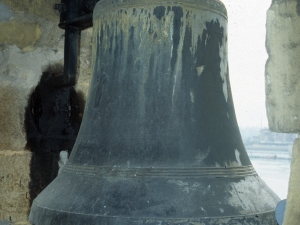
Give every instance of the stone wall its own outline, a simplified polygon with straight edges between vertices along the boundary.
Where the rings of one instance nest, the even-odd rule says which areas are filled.
[[[300,0],[273,0],[272,4],[267,13],[267,31],[266,44],[269,57],[266,66],[265,80],[266,84],[266,103],[269,125],[270,129],[277,132],[300,133],[300,65],[299,61],[300,57]],[[300,220],[300,213],[299,209],[300,199],[299,193],[300,173],[300,163],[299,158],[300,150],[299,139],[296,139],[294,143],[288,194],[287,203],[284,219],[284,225],[298,225]]]
[[[43,70],[49,66],[59,63],[63,64],[64,31],[58,28],[59,18],[59,14],[53,8],[53,4],[60,3],[60,0],[26,0],[22,1],[16,0],[0,0],[0,103],[0,194],[0,221],[9,221],[20,224],[26,224],[30,205],[29,197],[30,171],[30,162],[33,154],[30,148],[26,147],[27,143],[25,131],[25,113],[28,103],[30,95],[39,82]],[[91,72],[91,36],[92,30],[89,29],[82,32],[81,42],[78,84],[76,86],[77,91],[80,91],[86,97],[88,91],[89,79]]]

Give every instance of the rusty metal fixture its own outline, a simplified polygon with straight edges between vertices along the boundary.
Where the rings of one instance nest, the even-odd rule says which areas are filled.
[[[60,20],[59,27],[65,30],[65,35],[64,58],[64,73],[57,76],[51,81],[54,86],[59,87],[67,87],[76,85],[79,44],[80,39],[81,31],[92,26],[92,12],[95,5],[99,0],[61,0],[61,4],[56,4],[52,7],[60,12]]]
[[[258,176],[251,164],[242,142],[235,115],[229,80],[227,56],[227,19],[225,6],[219,0],[100,0],[94,11],[94,31],[93,76],[90,88],[89,97],[80,131],[68,163],[57,178],[34,200],[29,219],[36,225],[77,224],[126,225],[148,225],[243,224],[276,224],[274,210],[279,199]]]

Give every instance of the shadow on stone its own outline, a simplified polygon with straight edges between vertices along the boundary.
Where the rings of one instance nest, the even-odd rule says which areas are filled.
[[[51,85],[51,79],[57,75],[63,73],[63,67],[59,65],[55,65],[48,68],[42,75],[39,83],[31,95],[26,110],[25,125],[27,141],[26,148],[33,153],[30,164],[30,179],[29,188],[30,194],[29,198],[31,207],[32,202],[37,196],[48,184],[52,182],[57,175],[59,170],[58,164],[60,151],[64,150],[70,153],[75,142],[80,126],[82,118],[84,105],[85,104],[83,94],[77,93],[74,87],[70,87],[58,88]]]

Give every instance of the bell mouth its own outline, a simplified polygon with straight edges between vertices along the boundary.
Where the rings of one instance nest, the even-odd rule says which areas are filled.
[[[144,173],[124,168],[104,168],[108,173],[103,173],[100,168],[67,164],[57,178],[34,200],[29,219],[38,225],[75,224],[103,224],[146,225],[150,224],[157,225],[161,224],[176,225],[180,224],[189,225],[197,223],[230,224],[234,222],[248,222],[244,224],[275,224],[274,207],[280,199],[265,185],[252,168],[242,168],[227,173],[219,171],[218,175],[214,172],[199,176],[199,170],[196,174],[190,173],[180,174],[177,168],[175,173],[169,173],[162,169],[146,169]],[[263,204],[256,204],[263,201]]]

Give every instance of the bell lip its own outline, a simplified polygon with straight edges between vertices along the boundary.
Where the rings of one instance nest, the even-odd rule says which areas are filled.
[[[223,220],[235,221],[245,219],[253,223],[253,221],[275,221],[275,207],[279,199],[274,192],[265,185],[264,190],[268,190],[268,194],[260,204],[264,205],[260,209],[241,212],[230,212],[223,215],[220,213],[216,214],[214,213],[205,215],[189,213],[184,215],[180,211],[178,214],[170,215],[161,214],[157,215],[149,207],[149,214],[147,215],[139,209],[138,214],[134,213],[130,215],[126,215],[119,213],[118,208],[116,212],[111,211],[111,215],[105,215],[106,210],[110,211],[111,205],[104,203],[107,207],[103,211],[98,209],[103,209],[103,205],[95,207],[95,211],[91,213],[86,206],[94,205],[90,201],[95,201],[97,196],[105,202],[112,197],[109,193],[111,185],[117,182],[121,181],[126,191],[134,179],[118,179],[110,178],[100,179],[95,177],[92,182],[88,182],[92,177],[83,176],[75,173],[68,173],[64,170],[59,175],[33,202],[29,217],[30,221],[37,225],[44,225],[87,224],[79,221],[87,221],[91,224],[108,221],[112,225],[117,224],[121,221],[125,221],[123,225],[142,225],[145,223],[140,223],[141,220],[150,220],[154,222],[149,224],[159,224],[159,221],[167,222],[171,225],[175,225],[184,220],[186,225],[191,225],[195,223]],[[79,196],[87,191],[88,186],[95,197],[90,196],[84,200],[84,204],[81,199],[80,207],[76,209],[66,203],[71,202],[76,205],[77,203],[73,202],[72,196]],[[228,184],[227,179],[208,179],[202,180],[204,185],[207,180],[211,184],[212,180],[218,181],[222,180]],[[175,192],[176,205],[184,205],[184,204]],[[166,187],[164,186],[153,185],[155,193],[160,193],[156,187]],[[103,189],[102,181],[107,181],[108,186]],[[257,175],[253,176],[258,183],[262,181]],[[270,203],[270,200],[274,201],[274,204],[268,206],[264,203]],[[171,182],[167,182],[172,187],[175,185],[172,179]],[[154,179],[150,179],[149,184],[153,184]],[[77,186],[76,191],[73,192],[72,188]],[[217,184],[225,187],[223,182]],[[61,221],[61,223],[53,223],[53,221]],[[154,194],[149,192],[149,198]],[[159,178],[155,183],[160,184]],[[156,198],[160,199],[161,195],[157,195]],[[94,182],[100,185],[95,187]],[[222,208],[228,203],[219,206]],[[49,220],[48,224],[43,222]],[[110,195],[105,199],[106,194]],[[272,223],[261,223],[264,224],[274,224]],[[99,189],[99,193],[94,191]],[[66,199],[63,197],[69,195]],[[189,204],[192,207],[194,203]],[[78,183],[74,186],[75,181]],[[234,197],[236,201],[238,197]],[[171,193],[174,191],[170,189]],[[50,202],[47,201],[51,198]],[[242,178],[239,180],[245,180]]]
[[[124,8],[128,8],[148,6],[183,6],[201,9],[203,9],[217,13],[224,17],[226,20],[228,19],[227,14],[227,10],[223,2],[219,0],[170,0],[166,1],[158,0],[150,0],[152,1],[144,0],[100,0],[96,5],[93,12],[93,19],[97,18],[105,12],[108,12],[114,10],[118,10],[116,6]]]
[[[114,221],[123,221],[127,224],[131,222],[136,222],[141,223],[138,221],[150,221],[159,223],[163,222],[167,222],[171,225],[175,225],[179,222],[183,222],[187,225],[191,225],[195,223],[200,223],[207,222],[216,221],[220,222],[225,221],[229,222],[232,221],[236,222],[241,221],[245,221],[246,218],[248,222],[244,225],[251,224],[254,222],[267,222],[270,224],[274,224],[270,222],[276,222],[275,213],[275,209],[270,211],[266,211],[261,213],[232,216],[216,217],[209,217],[187,218],[178,218],[140,217],[113,216],[102,215],[94,214],[85,214],[75,213],[64,211],[58,211],[54,209],[43,207],[34,201],[29,216],[29,221],[34,224],[39,225],[59,225],[63,222],[73,222],[71,221],[65,221],[65,218],[69,219],[72,214],[74,217],[79,216],[85,223],[88,217],[89,222]],[[40,210],[42,215],[33,215],[33,210]],[[55,215],[55,218],[45,224],[46,218],[49,219],[49,217],[53,218]],[[70,218],[76,220],[77,224],[81,224],[81,221],[77,218]],[[55,223],[52,223],[54,219]],[[118,224],[117,222],[113,224]],[[136,225],[137,223],[132,224]]]
[[[88,216],[98,217],[105,218],[113,218],[128,219],[132,219],[153,220],[169,220],[173,221],[178,220],[191,220],[196,221],[194,220],[199,220],[199,222],[203,220],[220,219],[233,219],[249,217],[260,217],[260,215],[266,215],[264,214],[274,213],[275,216],[275,209],[273,210],[267,211],[260,213],[240,215],[232,216],[226,216],[222,217],[218,216],[214,217],[189,217],[191,218],[184,217],[180,218],[180,217],[169,218],[159,217],[143,217],[131,216],[133,217],[125,216],[113,216],[94,214],[90,214],[73,212],[63,211],[59,211],[55,209],[44,207],[40,205],[34,200],[31,208],[36,207],[40,208],[43,210],[48,210],[58,215],[59,213],[64,214],[70,214]],[[29,216],[30,222],[34,222],[30,220],[33,216],[32,213],[32,209]]]

